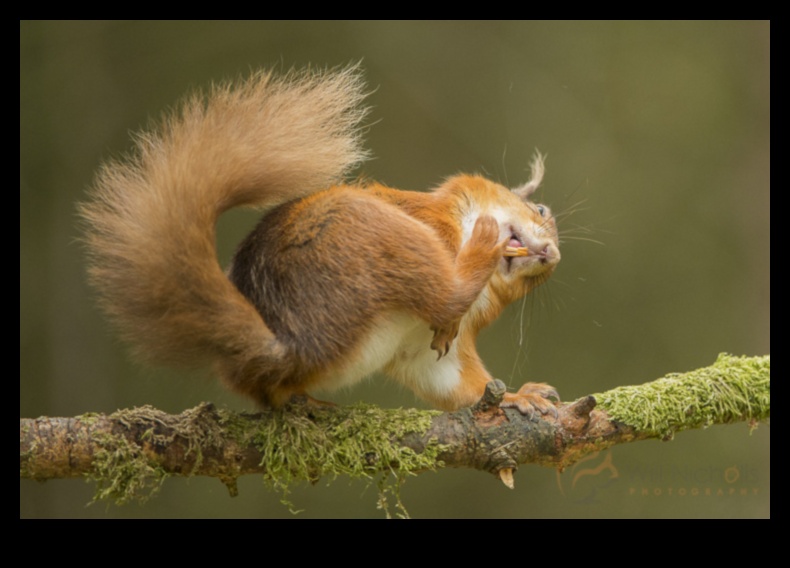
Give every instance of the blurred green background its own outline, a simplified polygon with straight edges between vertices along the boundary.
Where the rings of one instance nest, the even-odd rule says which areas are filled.
[[[541,199],[561,215],[562,261],[551,281],[521,304],[512,306],[481,338],[480,351],[492,372],[515,388],[527,379],[551,382],[566,399],[707,365],[721,352],[756,356],[770,351],[770,23],[766,22],[20,22],[20,416],[69,415],[149,404],[175,413],[205,400],[238,410],[253,410],[252,404],[224,391],[211,376],[147,368],[132,361],[97,308],[86,284],[75,209],[100,162],[130,149],[130,134],[157,117],[188,91],[262,67],[332,66],[362,60],[371,89],[372,120],[367,140],[375,158],[360,169],[365,175],[404,189],[430,188],[457,171],[480,172],[512,186],[527,179],[529,158],[537,147],[549,156]],[[649,442],[620,446],[559,476],[551,469],[524,466],[517,472],[514,492],[479,471],[448,470],[409,479],[401,496],[413,517],[770,517],[770,426],[762,425],[752,435],[744,423],[679,434],[672,443]],[[157,497],[143,506],[89,505],[94,487],[82,481],[20,482],[20,517],[287,517],[291,515],[255,476],[240,481],[240,496],[233,499],[216,479],[169,479]],[[375,486],[341,480],[296,488],[290,499],[305,517],[378,517]],[[342,404],[362,400],[390,407],[424,405],[409,393],[379,377],[362,386],[326,397]],[[218,244],[223,263],[256,218],[248,212],[234,212],[221,219]]]

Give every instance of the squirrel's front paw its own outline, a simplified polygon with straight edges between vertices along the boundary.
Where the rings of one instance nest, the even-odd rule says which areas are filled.
[[[498,259],[502,257],[508,244],[510,239],[500,240],[500,230],[499,225],[495,218],[489,215],[481,215],[476,221],[469,243],[472,246],[478,247],[480,254],[484,252],[492,255]]]
[[[459,254],[459,265],[471,267],[489,276],[505,253],[511,238],[500,239],[500,230],[498,222],[491,215],[481,215],[476,221],[471,237]]]
[[[480,215],[476,220],[470,240],[470,242],[478,245],[491,247],[495,246],[499,238],[499,226],[495,218],[489,215]]]
[[[432,349],[438,352],[438,359],[440,359],[448,353],[453,341],[457,337],[459,330],[460,320],[455,322],[446,328],[431,328],[434,332],[434,336],[431,345]]]
[[[557,420],[558,412],[550,397],[560,401],[558,393],[553,387],[544,383],[526,383],[515,393],[505,393],[503,402],[499,406],[506,408],[514,408],[518,409],[520,413],[532,419],[535,419],[535,410],[544,416],[550,415]]]

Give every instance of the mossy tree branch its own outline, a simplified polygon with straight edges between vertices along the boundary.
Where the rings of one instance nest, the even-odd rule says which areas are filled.
[[[497,474],[505,483],[512,484],[512,472],[518,465],[530,463],[563,468],[594,452],[616,444],[650,438],[670,439],[676,431],[738,421],[756,422],[770,417],[770,357],[735,357],[723,355],[711,366],[684,374],[674,374],[641,386],[624,387],[558,405],[558,417],[531,420],[514,410],[499,408],[505,385],[498,381],[491,383],[483,399],[474,407],[451,413],[410,410],[386,410],[364,404],[345,408],[302,406],[256,414],[238,414],[205,404],[173,416],[150,407],[119,411],[110,415],[88,414],[72,418],[20,419],[20,477],[35,479],[89,477],[98,481],[98,498],[112,498],[120,502],[150,494],[170,475],[204,475],[218,477],[235,493],[235,480],[243,474],[258,473],[274,486],[286,489],[292,482],[344,475],[370,478],[380,471],[392,471],[401,476],[442,467],[471,467]]]

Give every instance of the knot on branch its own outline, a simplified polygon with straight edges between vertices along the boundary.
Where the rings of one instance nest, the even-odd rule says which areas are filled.
[[[492,408],[494,409],[498,409],[503,400],[507,389],[505,384],[500,379],[494,379],[487,384],[482,398],[472,407],[473,412],[490,412]]]
[[[573,435],[582,435],[587,431],[591,421],[592,416],[592,412],[598,403],[593,395],[588,395],[570,404],[561,406],[559,411],[561,419],[561,423],[566,433]]]

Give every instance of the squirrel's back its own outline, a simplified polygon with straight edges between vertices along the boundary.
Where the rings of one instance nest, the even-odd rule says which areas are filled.
[[[140,355],[156,361],[193,364],[219,360],[230,374],[252,377],[268,367],[282,368],[281,347],[258,313],[225,276],[215,257],[215,224],[219,215],[229,208],[245,205],[266,208],[319,191],[338,181],[366,157],[360,141],[359,126],[367,111],[361,104],[365,86],[356,67],[339,70],[291,72],[279,77],[263,71],[244,81],[213,87],[207,95],[192,94],[155,129],[137,134],[134,152],[127,158],[107,163],[100,171],[92,191],[92,199],[79,208],[87,227],[85,239],[91,260],[89,278],[100,294],[102,304]]]

